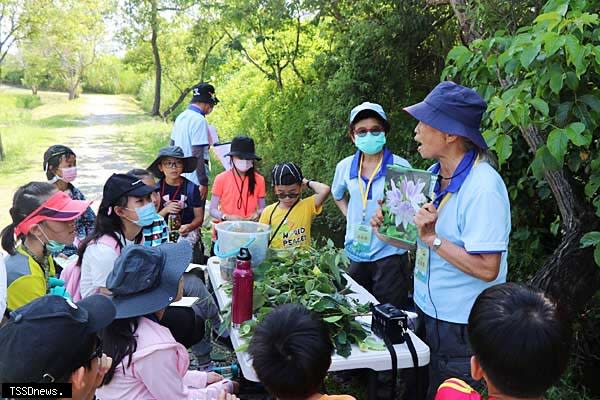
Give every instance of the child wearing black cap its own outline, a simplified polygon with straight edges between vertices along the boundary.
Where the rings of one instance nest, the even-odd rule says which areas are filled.
[[[71,383],[71,396],[59,395],[54,397],[81,400],[92,400],[105,375],[111,366],[112,360],[103,351],[102,341],[96,335],[114,320],[116,309],[111,300],[105,296],[95,295],[76,303],[58,296],[48,295],[39,298],[12,312],[9,319],[0,331],[0,383]],[[11,398],[19,393],[3,392],[2,397]]]
[[[304,178],[299,166],[291,162],[286,162],[275,165],[271,173],[272,184],[275,195],[279,200],[275,203],[267,206],[262,213],[259,222],[271,225],[271,235],[269,242],[270,248],[281,249],[300,247],[306,248],[310,246],[311,238],[311,226],[315,216],[322,212],[322,206],[330,192],[330,187],[322,183]],[[304,187],[314,191],[314,195],[306,198],[301,198],[301,192]]]

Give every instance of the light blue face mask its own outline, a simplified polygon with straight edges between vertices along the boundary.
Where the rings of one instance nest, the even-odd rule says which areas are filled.
[[[40,225],[40,229],[43,234],[47,240],[46,244],[36,236],[36,237],[45,247],[48,253],[53,254],[57,254],[62,252],[66,246],[66,245],[55,240],[49,238],[45,232]]]
[[[136,208],[135,207],[135,211],[138,217],[138,221],[130,221],[137,225],[143,227],[150,225],[156,220],[158,215],[155,207],[154,203],[150,202],[144,206]]]
[[[355,138],[355,144],[358,149],[362,152],[369,155],[373,155],[378,153],[382,150],[386,143],[385,133],[381,132],[376,136],[369,132],[363,137],[356,135]]]

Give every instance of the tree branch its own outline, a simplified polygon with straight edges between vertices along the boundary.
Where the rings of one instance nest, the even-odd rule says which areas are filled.
[[[246,50],[242,44],[241,49],[241,50],[240,50],[248,60],[266,76],[270,79],[272,75],[264,69],[263,68],[259,63],[252,58]],[[231,34],[226,30],[228,29],[224,29],[225,32],[228,37],[233,41],[235,40]]]

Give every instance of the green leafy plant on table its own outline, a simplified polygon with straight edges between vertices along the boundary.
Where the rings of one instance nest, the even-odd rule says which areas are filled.
[[[255,318],[242,324],[240,331],[242,337],[246,339],[246,344],[235,350],[244,352],[255,327],[273,308],[286,303],[299,303],[316,313],[326,322],[337,354],[347,358],[351,353],[351,345],[356,344],[362,350],[385,350],[383,343],[371,336],[369,331],[355,318],[369,314],[369,304],[361,304],[355,299],[347,296],[352,292],[343,273],[350,262],[343,252],[335,247],[329,240],[326,245],[319,249],[284,251],[275,251],[259,266],[254,271],[254,291],[253,306]],[[224,326],[229,327],[231,319],[230,309],[224,313]],[[230,291],[232,286],[226,283],[225,290]]]

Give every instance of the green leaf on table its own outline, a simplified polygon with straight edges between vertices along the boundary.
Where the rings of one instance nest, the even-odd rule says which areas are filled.
[[[332,316],[323,318],[324,321],[330,323],[334,323],[340,321],[343,317],[343,315],[334,315],[336,316]]]
[[[364,342],[369,350],[382,351],[387,349],[384,342],[375,338],[371,336],[368,336],[364,341]]]
[[[600,245],[596,245],[595,247],[594,254],[594,259],[598,267],[599,265],[600,267]]]

